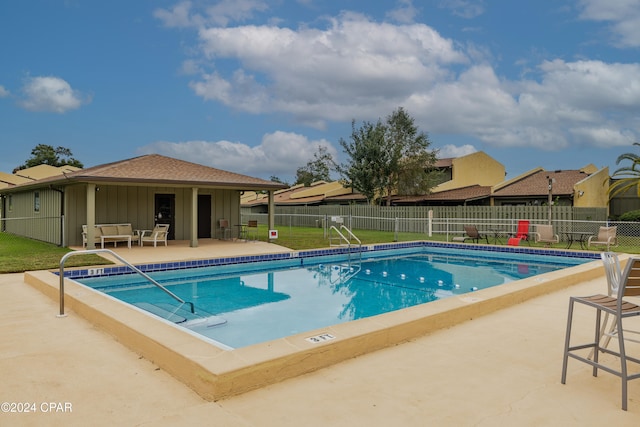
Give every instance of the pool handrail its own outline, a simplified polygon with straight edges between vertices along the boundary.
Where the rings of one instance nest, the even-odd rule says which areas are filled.
[[[342,234],[341,230],[345,230],[348,235],[352,238],[358,243],[358,244],[360,248],[362,244],[359,238],[345,226],[341,225],[339,230],[335,226],[331,226],[329,231],[331,232],[333,230],[337,233],[341,240],[343,240],[347,245],[350,248],[352,245],[351,239],[348,239]],[[331,244],[331,234],[329,238],[330,242],[330,246]]]
[[[89,250],[74,251],[66,254],[61,258],[59,271],[60,281],[59,290],[60,294],[59,298],[60,306],[60,311],[58,317],[65,317],[64,308],[64,264],[69,257],[76,255],[81,255],[105,253],[113,256],[154,285],[158,287],[178,302],[190,305],[191,313],[195,313],[194,303],[185,301],[136,267],[114,252],[108,249],[91,249]]]

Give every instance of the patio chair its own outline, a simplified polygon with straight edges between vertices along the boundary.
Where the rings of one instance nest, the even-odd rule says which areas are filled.
[[[622,273],[619,259],[617,254],[613,252],[604,252],[600,254],[604,266],[607,283],[608,296],[613,297],[617,296],[620,284]],[[615,320],[612,323],[607,331],[607,326],[609,313],[606,313],[601,327],[600,336],[604,338],[601,348],[607,348],[612,337],[615,337],[617,333]],[[640,335],[640,331],[626,330],[623,332]],[[640,343],[640,339],[624,338],[630,341]],[[588,356],[591,358],[592,354]]]
[[[153,243],[153,246],[156,247],[158,242],[164,242],[164,245],[167,246],[167,240],[168,236],[169,224],[156,224],[153,230],[141,230],[140,239],[140,246],[144,246],[144,243]]]
[[[566,384],[567,366],[569,357],[583,362],[593,367],[592,376],[597,376],[598,368],[620,377],[622,385],[622,409],[627,410],[627,397],[628,381],[640,378],[640,373],[628,374],[628,362],[632,362],[640,365],[640,359],[630,356],[626,354],[623,320],[630,317],[640,316],[640,306],[624,300],[623,297],[640,296],[640,258],[630,258],[627,263],[620,279],[617,295],[613,296],[599,294],[585,297],[570,297],[564,349],[561,383]],[[583,304],[596,310],[595,336],[593,342],[570,346],[574,307],[575,303]],[[618,341],[618,351],[600,345],[602,328],[601,321],[601,316],[603,312],[615,318],[615,328]],[[600,351],[616,357],[606,364],[599,361]],[[579,350],[593,349],[593,361],[588,357],[581,356]],[[619,370],[611,364],[616,362],[620,363]]]
[[[256,220],[249,220],[247,223],[247,233],[248,239],[255,241],[257,240],[258,221]]]
[[[95,226],[94,229],[94,245],[100,243],[102,234],[101,231],[101,227],[99,226]],[[82,242],[83,248],[87,247],[88,241],[88,236],[87,225],[82,225]]]
[[[507,241],[507,245],[512,246],[519,246],[520,242],[521,239],[517,237],[509,237]]]
[[[218,221],[219,231],[222,240],[229,240],[231,234],[231,230],[228,219],[219,219]]]
[[[527,220],[518,220],[517,230],[514,236],[512,237],[518,238],[521,240],[526,240],[528,244],[529,242],[529,223],[531,223]]]
[[[534,236],[534,242],[539,243],[545,243],[548,247],[553,243],[559,243],[559,236],[553,233],[553,225],[536,225],[536,232],[531,234],[535,235]]]
[[[464,228],[466,235],[463,239],[463,241],[470,240],[471,240],[476,243],[480,243],[478,242],[483,239],[486,240],[486,243],[489,244],[488,237],[485,235],[481,235],[476,226],[464,226]]]
[[[587,243],[587,248],[590,248],[591,245],[606,246],[608,252],[610,247],[614,247],[618,245],[616,236],[617,232],[617,226],[603,227],[602,225],[599,229],[597,236],[589,236]]]

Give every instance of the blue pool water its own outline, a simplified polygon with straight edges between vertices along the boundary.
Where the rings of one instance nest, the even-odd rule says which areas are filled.
[[[323,256],[307,258],[162,271],[149,273],[154,279],[184,300],[194,303],[196,314],[192,314],[187,306],[181,306],[161,290],[138,276],[133,274],[75,279],[86,285],[184,326],[229,348],[236,348],[413,306],[456,295],[463,294],[583,263],[590,259],[526,254],[502,254],[479,251],[422,249],[399,251],[382,251],[361,259],[357,256]]]

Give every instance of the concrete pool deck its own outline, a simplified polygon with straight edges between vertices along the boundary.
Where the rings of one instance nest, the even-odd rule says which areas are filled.
[[[0,423],[8,425],[170,425],[194,423],[231,426],[400,425],[595,425],[605,423],[617,425],[637,425],[640,413],[640,381],[629,383],[629,412],[620,410],[620,380],[605,372],[594,378],[589,367],[571,360],[566,386],[559,383],[568,296],[604,292],[604,277],[595,278],[412,340],[269,386],[215,402],[204,400],[184,384],[122,345],[72,311],[65,318],[57,318],[58,303],[24,283],[23,274],[0,275],[1,305],[0,374],[3,380],[2,402],[35,402],[36,413],[0,413]],[[123,249],[125,258],[134,262],[157,261],[165,248],[171,260],[229,255],[247,251],[282,250],[274,245],[255,243],[227,243],[223,247],[213,243],[196,248],[181,247]],[[575,337],[585,338],[591,334],[592,313],[587,310],[576,311]],[[640,346],[629,344],[629,351],[639,354]],[[49,402],[63,404],[53,406],[59,413],[51,413]],[[70,403],[72,412],[64,412],[66,403]]]

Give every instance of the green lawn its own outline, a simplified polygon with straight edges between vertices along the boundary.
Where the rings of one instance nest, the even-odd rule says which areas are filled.
[[[59,268],[60,259],[70,250],[66,248],[59,247],[51,244],[7,234],[0,233],[0,273],[7,273],[22,272],[31,270],[52,269]],[[79,255],[68,259],[65,263],[65,267],[70,266],[99,265],[108,263],[105,259],[95,255]]]

